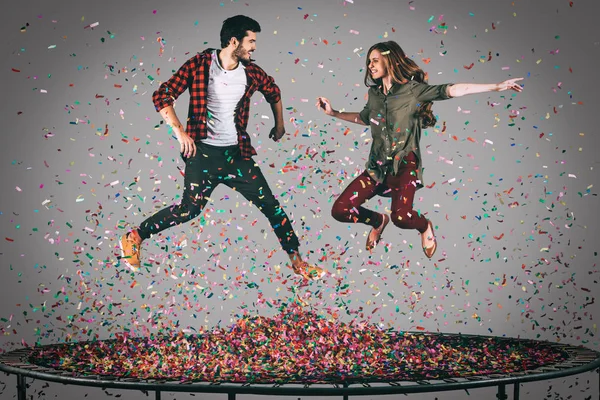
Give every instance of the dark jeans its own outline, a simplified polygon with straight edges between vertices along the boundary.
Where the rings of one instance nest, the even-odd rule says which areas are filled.
[[[398,227],[404,229],[415,229],[422,233],[426,231],[428,227],[427,219],[412,209],[416,185],[416,155],[412,151],[401,163],[397,175],[386,175],[384,182],[379,184],[366,171],[349,184],[335,202],[332,209],[332,215],[337,221],[344,222],[363,223],[377,228],[382,222],[382,216],[361,206],[375,195],[384,194],[392,198],[392,206],[391,221]]]
[[[141,238],[145,239],[166,229],[194,219],[200,214],[214,189],[220,184],[224,184],[240,193],[248,200],[258,207],[261,212],[267,217],[282,247],[286,252],[291,253],[298,250],[299,242],[291,226],[291,222],[277,200],[273,195],[263,174],[253,159],[244,159],[239,155],[239,146],[218,147],[199,143],[197,147],[197,151],[194,157],[184,158],[186,165],[185,169],[184,190],[180,204],[164,208],[145,220],[138,229]]]

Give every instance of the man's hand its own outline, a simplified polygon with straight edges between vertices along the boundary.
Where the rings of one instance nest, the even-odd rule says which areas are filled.
[[[177,139],[180,144],[180,151],[184,157],[188,158],[195,156],[196,152],[196,145],[193,139],[186,133],[178,129],[175,133]]]
[[[273,139],[276,142],[284,136],[285,132],[285,128],[282,124],[281,126],[277,125],[270,131],[269,137]]]

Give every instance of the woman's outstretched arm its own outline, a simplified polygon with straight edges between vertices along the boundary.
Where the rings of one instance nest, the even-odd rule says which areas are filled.
[[[452,97],[460,97],[466,95],[486,92],[495,91],[513,90],[520,93],[523,89],[517,82],[524,78],[513,78],[500,83],[488,84],[460,83],[454,84],[448,87],[448,94]]]

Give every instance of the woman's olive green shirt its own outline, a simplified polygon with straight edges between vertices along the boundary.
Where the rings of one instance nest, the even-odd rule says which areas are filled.
[[[373,179],[380,183],[383,182],[387,173],[396,174],[403,158],[412,151],[417,155],[417,189],[423,187],[420,146],[421,132],[421,121],[418,114],[418,107],[424,102],[428,102],[449,99],[448,87],[453,84],[431,85],[414,81],[410,81],[405,84],[394,83],[386,96],[383,92],[381,87],[371,86],[368,92],[368,102],[360,113],[360,117],[365,124],[370,125],[373,140],[366,168]]]

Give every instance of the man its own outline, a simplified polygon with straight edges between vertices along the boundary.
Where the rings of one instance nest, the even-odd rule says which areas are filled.
[[[163,230],[188,221],[198,216],[217,185],[224,184],[237,191],[258,207],[268,219],[283,249],[288,253],[293,271],[306,279],[319,279],[326,273],[323,269],[313,266],[302,260],[299,250],[299,241],[292,228],[290,220],[273,195],[261,170],[251,157],[256,154],[246,130],[249,117],[250,98],[257,89],[264,95],[274,114],[275,126],[268,136],[277,142],[285,133],[280,90],[272,78],[253,62],[251,57],[256,47],[256,34],[260,32],[260,26],[257,21],[242,15],[225,19],[220,33],[221,49],[208,49],[190,59],[167,81],[161,84],[153,95],[153,101],[157,110],[172,129],[180,145],[181,154],[186,164],[183,196],[180,204],[165,208],[157,212],[121,238],[122,260],[134,271],[140,268],[141,245],[144,240]],[[174,101],[187,89],[191,92],[187,124],[185,130],[173,108]]]

